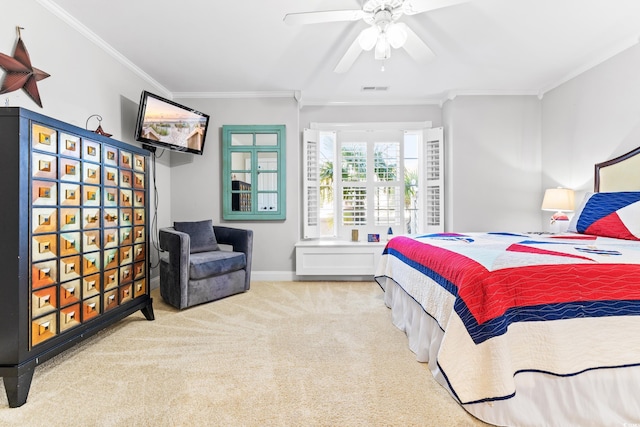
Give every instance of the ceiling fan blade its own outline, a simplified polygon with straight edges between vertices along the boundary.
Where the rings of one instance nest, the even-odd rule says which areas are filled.
[[[349,70],[358,57],[362,51],[362,49],[360,46],[358,38],[357,37],[350,46],[339,62],[334,69],[334,72],[339,73],[343,73]]]
[[[405,14],[410,15],[426,12],[459,4],[467,2],[469,0],[406,0],[403,4],[402,8]]]
[[[284,16],[284,22],[290,25],[298,25],[344,21],[356,21],[363,18],[368,13],[361,10],[336,10],[334,11],[300,12],[301,13],[289,13]]]
[[[401,25],[404,29],[407,35],[407,38],[403,46],[403,47],[414,60],[420,63],[424,63],[435,57],[434,53],[420,37],[404,23],[396,23],[396,25]]]

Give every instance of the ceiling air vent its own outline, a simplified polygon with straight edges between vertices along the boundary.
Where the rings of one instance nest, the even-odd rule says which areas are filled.
[[[366,92],[375,92],[386,91],[388,90],[388,86],[363,86],[361,89],[361,91]]]

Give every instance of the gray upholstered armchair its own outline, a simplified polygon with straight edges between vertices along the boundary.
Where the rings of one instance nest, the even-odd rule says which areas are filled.
[[[253,238],[253,231],[220,226],[213,226],[209,220],[196,222],[175,222],[174,227],[162,228],[159,232],[160,249],[164,251],[160,256],[160,290],[162,298],[169,304],[180,309],[222,298],[249,290],[250,284]],[[217,244],[230,245],[233,250],[222,250]]]

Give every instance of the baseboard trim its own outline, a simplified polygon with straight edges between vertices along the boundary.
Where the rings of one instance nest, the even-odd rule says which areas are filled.
[[[159,276],[155,276],[157,277],[152,277],[150,281],[151,290],[158,288],[159,288]]]
[[[252,271],[251,276],[251,282],[258,281],[373,281],[373,275],[296,275],[294,271]]]

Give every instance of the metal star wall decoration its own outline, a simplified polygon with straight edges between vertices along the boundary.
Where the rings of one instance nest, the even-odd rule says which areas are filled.
[[[40,96],[36,83],[50,76],[49,74],[31,65],[31,61],[27,50],[20,36],[20,31],[21,27],[17,27],[18,38],[13,57],[0,53],[0,67],[6,70],[6,74],[0,90],[0,94],[11,92],[22,88],[33,100],[38,106],[42,107]]]

